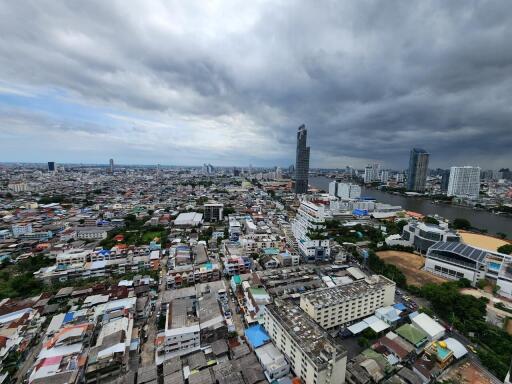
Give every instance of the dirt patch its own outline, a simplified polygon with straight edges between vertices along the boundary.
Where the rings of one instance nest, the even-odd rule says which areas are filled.
[[[484,372],[477,366],[472,364],[471,361],[467,361],[451,367],[450,367],[442,377],[443,381],[449,380],[455,383],[460,384],[492,384],[494,381]]]
[[[447,280],[420,269],[424,266],[424,257],[409,252],[393,251],[381,251],[376,253],[382,260],[398,267],[405,275],[407,280],[407,284],[410,285],[422,286],[429,283],[442,283],[447,281]]]
[[[458,234],[461,236],[462,242],[472,246],[494,251],[498,248],[503,245],[509,244],[509,242],[492,236],[474,233],[462,231],[458,231]]]

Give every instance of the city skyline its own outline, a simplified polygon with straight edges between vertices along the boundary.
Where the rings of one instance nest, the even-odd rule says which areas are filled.
[[[135,3],[127,9],[122,3],[86,3],[75,9],[73,4],[46,2],[21,4],[11,2],[0,5],[0,30],[4,38],[0,44],[0,139],[3,145],[0,161],[44,162],[51,157],[62,163],[103,163],[110,156],[120,164],[202,164],[205,160],[223,166],[246,164],[286,166],[293,163],[295,127],[304,122],[310,129],[311,167],[363,167],[378,160],[385,167],[406,169],[409,148],[420,146],[431,152],[431,168],[471,163],[486,169],[496,169],[510,165],[510,82],[508,39],[510,10],[507,4],[464,4],[464,13],[455,5],[437,2],[386,7],[384,3],[360,4],[341,2],[320,8],[306,3],[267,6],[255,2],[241,10],[233,3],[214,3],[205,8],[202,3]]]

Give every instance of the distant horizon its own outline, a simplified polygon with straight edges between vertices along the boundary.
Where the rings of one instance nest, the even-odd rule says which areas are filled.
[[[209,163],[205,163],[198,165],[184,165],[155,163],[156,164],[117,163],[114,158],[114,167],[159,167],[157,166],[165,167],[202,168],[204,164],[210,164],[215,168],[229,168],[246,169],[251,167],[251,165],[217,165]],[[85,166],[110,167],[109,163],[86,163],[64,162],[50,160],[46,162],[34,162],[4,161],[0,161],[0,165],[4,164],[9,165],[17,164],[22,165],[39,165],[46,168],[48,162],[54,161],[56,166],[62,165],[65,166]],[[337,168],[335,167],[310,167],[310,171],[315,170],[327,170],[340,171],[345,169],[348,167],[359,171],[364,170],[364,167],[355,167],[349,165]],[[271,169],[277,167],[286,170],[293,164],[286,166],[282,166],[276,165],[270,166],[252,165],[252,168],[255,169]],[[454,166],[468,166],[468,164],[462,165],[453,165],[446,167],[429,167],[428,170],[438,170],[436,169],[448,170]],[[396,168],[381,167],[381,169],[386,170],[400,172],[406,171],[407,168],[396,169]],[[502,166],[504,167],[492,168],[484,168],[480,167],[482,171],[490,170],[497,171],[501,169],[505,169],[510,167]],[[478,165],[474,165],[475,167],[479,167]]]
[[[465,2],[461,4],[435,1],[402,3],[337,1],[328,3],[294,2],[275,3],[249,2],[242,7],[233,2],[169,1],[132,2],[128,8],[124,2],[81,2],[79,7],[72,3],[40,0],[36,2],[3,2],[0,6],[0,145],[3,158],[35,162],[58,155],[70,163],[95,163],[103,157],[119,158],[121,163],[150,164],[157,163],[200,164],[206,159],[213,164],[258,164],[264,167],[294,163],[297,127],[306,124],[311,167],[333,169],[350,163],[356,169],[377,161],[389,169],[406,169],[411,148],[420,147],[430,152],[430,168],[472,163],[486,170],[512,166],[512,92],[512,55],[509,48],[512,31],[512,8],[508,2]]]

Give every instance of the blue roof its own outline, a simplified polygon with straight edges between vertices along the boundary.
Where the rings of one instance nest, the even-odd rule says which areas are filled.
[[[249,343],[253,349],[257,348],[263,345],[271,339],[263,327],[263,326],[258,324],[258,325],[250,327],[245,330],[245,336]]]
[[[393,305],[394,308],[399,310],[403,311],[407,309],[405,305],[402,303],[397,303]]]
[[[63,323],[67,323],[73,320],[74,316],[74,312],[69,312],[65,314],[64,318]]]

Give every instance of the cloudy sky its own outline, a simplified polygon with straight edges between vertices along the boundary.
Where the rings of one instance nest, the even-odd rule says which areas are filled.
[[[431,167],[469,164],[492,168],[512,165],[512,9],[510,1],[302,1],[90,1],[0,1],[0,161],[43,161],[106,163],[111,156],[119,163],[196,165],[209,162],[215,165],[289,165],[294,161],[296,128],[304,122],[308,128],[312,166],[323,167],[363,166],[376,160],[389,167],[406,168],[410,147],[421,146],[431,152]]]

